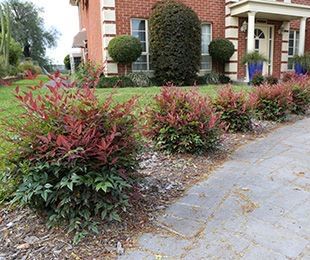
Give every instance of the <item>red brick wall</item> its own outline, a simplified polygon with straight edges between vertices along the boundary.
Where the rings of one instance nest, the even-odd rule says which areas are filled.
[[[101,15],[100,12],[100,0],[90,0],[87,8],[81,5],[79,9],[80,15],[80,25],[81,29],[85,28],[87,30],[88,42],[88,59],[97,63],[102,63],[103,58],[102,49]]]
[[[193,9],[197,14],[202,22],[208,22],[212,24],[212,34],[213,39],[218,38],[223,38],[225,35],[225,0],[216,1],[218,0],[179,0]],[[142,1],[132,0],[122,0],[120,1],[116,1],[116,29],[118,35],[127,34],[131,34],[130,27],[130,18],[139,18],[148,19],[151,13],[151,9],[158,0],[146,0]],[[123,73],[124,70],[122,66],[119,66],[119,73]]]

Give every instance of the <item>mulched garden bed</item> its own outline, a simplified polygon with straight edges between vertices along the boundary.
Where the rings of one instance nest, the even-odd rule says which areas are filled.
[[[0,260],[9,259],[113,259],[118,254],[122,254],[124,250],[133,246],[136,237],[143,232],[149,231],[155,228],[155,219],[164,209],[183,194],[190,187],[196,183],[208,177],[216,167],[220,166],[235,149],[259,137],[263,137],[271,131],[283,125],[269,122],[254,122],[254,132],[243,134],[228,134],[224,135],[221,147],[211,155],[201,156],[180,155],[174,156],[161,153],[148,148],[141,156],[140,167],[136,174],[142,180],[139,200],[133,202],[133,206],[122,217],[122,222],[102,225],[100,235],[88,237],[76,246],[72,246],[72,236],[63,232],[61,228],[48,229],[45,224],[44,217],[39,216],[27,208],[19,209],[6,206],[0,210]],[[288,124],[298,119],[298,117],[293,117]]]

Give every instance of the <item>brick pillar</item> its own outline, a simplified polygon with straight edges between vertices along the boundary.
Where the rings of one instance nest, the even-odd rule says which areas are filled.
[[[117,63],[114,63],[110,56],[109,56],[107,48],[110,41],[112,39],[116,36],[116,17],[115,4],[115,0],[101,0],[100,2],[101,14],[101,20],[102,32],[103,42],[102,46],[103,56],[103,61],[105,65],[105,70],[104,72],[106,76],[118,74],[118,67]]]
[[[235,52],[229,61],[229,62],[226,63],[225,68],[225,75],[230,77],[232,80],[237,81],[238,65],[238,38],[239,18],[237,17],[232,17],[230,14],[230,5],[234,3],[236,1],[230,0],[226,0],[225,5],[225,38],[229,40],[233,43],[235,48]]]

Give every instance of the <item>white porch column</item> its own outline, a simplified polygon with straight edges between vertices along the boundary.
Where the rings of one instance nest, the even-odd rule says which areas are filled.
[[[255,49],[255,42],[254,38],[255,26],[255,12],[248,12],[248,22],[247,39],[247,52],[249,53],[254,51]]]
[[[300,25],[299,36],[300,34],[299,43],[299,53],[297,54],[301,55],[304,55],[305,47],[305,43],[306,27],[306,19],[308,19],[304,17],[300,19]]]

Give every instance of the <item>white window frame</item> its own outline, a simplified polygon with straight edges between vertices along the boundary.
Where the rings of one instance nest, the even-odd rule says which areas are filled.
[[[294,33],[293,44],[293,54],[291,55],[289,54],[289,50],[290,46],[289,45],[289,41],[288,44],[288,59],[290,59],[294,57],[294,56],[298,54],[299,42],[296,41],[299,41],[299,35],[298,36],[297,38],[297,33],[299,34],[299,30],[290,30],[289,33],[289,37],[292,31]],[[292,71],[295,69],[294,63],[293,65],[294,66],[290,69],[287,70]],[[289,39],[290,41],[290,38]]]
[[[208,54],[204,53],[201,53],[201,57],[204,56],[210,56],[210,69],[203,69],[201,68],[200,71],[200,72],[204,73],[213,71],[212,70],[212,58],[208,52]],[[204,22],[201,25],[201,29],[202,31],[202,27],[205,25],[209,25],[210,27],[210,43],[212,42],[213,36],[213,28],[212,23]],[[201,64],[200,66],[201,67]]]
[[[133,35],[133,21],[136,20],[145,21],[145,31],[146,47],[146,51],[144,52],[142,52],[141,56],[146,56],[147,69],[145,70],[134,70],[134,65],[133,67],[134,62],[132,65],[132,71],[135,72],[144,72],[151,71],[150,68],[150,55],[149,38],[149,28],[148,21],[147,19],[139,18],[131,18],[130,21],[130,27],[131,35]]]

